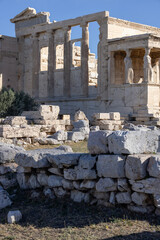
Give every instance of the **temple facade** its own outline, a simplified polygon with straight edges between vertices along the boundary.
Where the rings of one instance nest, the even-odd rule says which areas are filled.
[[[28,8],[10,20],[15,24],[16,37],[14,38],[0,35],[0,87],[10,87],[16,90],[22,90],[28,93],[42,103],[52,104],[60,106],[62,114],[72,114],[79,109],[83,110],[89,118],[93,113],[100,112],[120,112],[122,117],[126,118],[139,119],[144,118],[152,120],[159,121],[160,113],[160,29],[153,27],[114,18],[109,16],[109,12],[105,11],[76,18],[57,22],[56,21],[50,22],[48,12],[36,13],[36,9]],[[97,56],[89,51],[89,24],[92,22],[97,22],[99,26],[99,42],[97,48]],[[81,38],[73,39],[71,37],[72,28],[78,25],[81,29]]]

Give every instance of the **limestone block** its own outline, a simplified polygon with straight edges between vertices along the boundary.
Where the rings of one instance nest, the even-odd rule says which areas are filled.
[[[59,141],[66,141],[67,140],[67,136],[68,136],[67,132],[66,132],[62,130],[60,131],[58,131],[52,135],[52,139],[53,138]]]
[[[12,144],[10,144],[0,143],[0,163],[5,163],[10,162],[14,160],[16,154],[20,152],[25,152],[24,148],[16,146]]]
[[[62,115],[62,120],[70,120],[70,115]]]
[[[73,185],[75,189],[80,190],[80,182],[78,181],[73,181]]]
[[[63,198],[66,194],[67,193],[66,190],[61,187],[57,187],[59,188],[54,188],[54,192],[57,197],[59,198]]]
[[[62,143],[62,142],[55,139],[50,138],[46,138],[45,137],[41,138],[38,138],[34,139],[34,142],[37,142],[41,145],[57,145]]]
[[[8,174],[4,174],[6,175],[1,175],[0,178],[0,185],[3,186],[4,189],[8,189],[12,187],[15,187],[17,185],[16,174],[10,174],[12,175]]]
[[[110,119],[115,120],[120,120],[120,113],[118,112],[110,112]]]
[[[70,180],[77,180],[77,173],[75,169],[64,169],[64,178]]]
[[[88,193],[84,193],[77,190],[73,190],[72,192],[71,190],[71,199],[75,202],[80,202],[84,201],[85,202],[89,202],[89,194]]]
[[[63,177],[59,176],[51,175],[48,177],[48,186],[50,187],[54,187],[52,188],[57,187],[62,187],[62,183]]]
[[[90,129],[90,131],[99,131],[100,130],[99,126],[91,126]]]
[[[97,199],[103,199],[107,201],[109,201],[110,194],[107,192],[108,193],[104,192],[99,192],[95,191],[93,194],[93,196]]]
[[[160,208],[160,194],[155,194],[154,196],[153,194],[154,201],[154,205],[158,208]]]
[[[114,131],[108,138],[109,152],[115,154],[136,154],[151,153],[159,151],[159,132],[157,131]]]
[[[119,192],[121,193],[117,193],[116,196],[116,200],[118,204],[127,204],[131,203],[132,199],[131,201],[131,194],[128,192]]]
[[[51,189],[49,188],[44,188],[43,193],[45,196],[51,199],[55,199],[55,195]]]
[[[7,173],[15,173],[17,171],[18,165],[14,163],[10,163],[6,164],[0,165],[0,175],[3,175]]]
[[[22,173],[18,173],[17,176],[17,180],[19,185],[21,189],[29,189],[29,185],[28,182],[29,176],[26,174]]]
[[[65,125],[61,125],[57,124],[56,126],[56,124],[52,126],[51,131],[54,133],[58,131],[65,131]]]
[[[97,165],[97,169],[98,175],[99,177],[116,178],[121,178],[125,177],[125,173],[124,169],[125,163],[125,156],[119,155],[99,155],[98,158]]]
[[[81,155],[80,153],[67,153],[63,154],[52,155],[50,154],[47,158],[49,162],[53,165],[56,165],[58,168],[74,166],[78,164],[78,161]]]
[[[149,173],[149,175],[153,177],[160,178],[160,156],[158,155],[152,155],[150,159],[149,160],[148,168],[147,169]]]
[[[9,224],[15,223],[19,222],[22,218],[22,215],[20,211],[18,210],[14,210],[16,211],[9,211],[7,215],[7,220]]]
[[[63,188],[66,189],[70,190],[74,189],[73,182],[65,179],[63,179],[62,182]]]
[[[85,134],[84,133],[79,131],[80,132],[77,131],[75,132],[68,132],[68,140],[76,142],[81,141],[83,141],[85,138]]]
[[[122,179],[118,179],[118,189],[120,192],[124,192],[129,191],[129,186],[126,178],[120,178]]]
[[[110,113],[97,113],[93,114],[92,118],[93,116],[93,119],[100,120],[109,120],[110,118]]]
[[[73,128],[72,131],[75,132],[82,132],[85,136],[85,137],[89,135],[90,129],[89,127],[84,127],[80,128]]]
[[[24,127],[23,128],[18,126],[14,126],[12,127],[8,125],[4,125],[0,127],[0,136],[8,139],[17,138],[28,138],[39,137],[40,130],[39,127],[35,126],[31,126],[27,125]]]
[[[113,133],[110,131],[97,131],[95,132],[90,132],[88,142],[88,149],[91,155],[92,154],[97,154],[108,153],[108,136]]]
[[[85,180],[80,184],[80,188],[83,189],[93,189],[95,186],[96,182],[92,180]]]
[[[40,113],[52,113],[56,115],[58,117],[60,110],[59,106],[51,105],[40,105],[39,109]],[[56,117],[55,119],[57,119]]]
[[[40,185],[43,186],[48,186],[48,176],[44,173],[39,173],[41,174],[37,174],[37,179]]]
[[[22,125],[27,125],[27,122],[26,117],[22,116],[8,116],[10,117],[6,117],[3,122],[3,124],[14,126],[15,125],[19,126]]]
[[[78,120],[80,121],[73,122],[73,125],[74,129],[79,129],[85,127],[89,127],[89,121],[87,120]]]
[[[105,192],[116,191],[117,189],[117,182],[114,180],[110,178],[100,178],[96,185],[96,191],[101,192]]]
[[[112,203],[110,204],[115,205],[115,203],[116,197],[115,192],[111,192],[110,195],[109,199],[109,203]]]
[[[53,175],[63,176],[62,170],[58,168],[49,168],[48,170],[49,172],[55,174]]]
[[[136,181],[129,180],[131,181],[129,181],[132,186],[132,190],[136,192],[139,192],[151,194],[160,194],[160,179],[154,178],[147,178],[147,179]]]
[[[29,177],[28,182],[28,188],[31,189],[35,189],[40,187],[40,185],[38,181],[37,182],[37,178],[36,175],[33,174]]]
[[[96,162],[96,157],[94,156],[89,155],[91,154],[81,154],[80,158],[79,159],[79,165],[77,165],[81,168],[86,169],[92,169],[94,166]]]
[[[137,206],[129,205],[127,206],[128,210],[138,213],[144,214],[148,213],[146,214],[151,213],[154,211],[154,208],[155,210],[154,206],[145,206],[147,207],[141,206]]]
[[[74,169],[64,169],[64,178],[70,180],[83,180],[88,179],[86,180],[92,179],[96,179],[97,175],[96,177],[96,173],[95,170],[85,169],[80,168],[76,168]]]
[[[31,168],[26,168],[19,166],[18,165],[17,172],[18,173],[30,173],[31,172]]]
[[[125,169],[125,173],[127,178],[130,179],[137,180],[145,178],[147,174],[147,168],[150,157],[150,155],[140,154],[142,155],[129,155],[126,160]]]
[[[63,150],[59,150],[59,149],[54,148],[52,149],[40,149],[27,151],[23,153],[20,153],[16,154],[15,158],[15,162],[19,165],[23,167],[39,168],[43,168],[50,167],[50,165],[49,160],[53,158],[51,157],[57,154],[63,154],[64,152]]]
[[[6,191],[0,186],[0,209],[2,209],[6,207],[11,205],[12,203],[12,201],[10,200],[8,192]]]
[[[133,202],[137,205],[146,205],[146,201],[148,197],[147,194],[142,193],[134,192],[131,196]]]
[[[74,120],[76,121],[83,120],[88,120],[84,112],[83,112],[79,110],[79,111],[76,112],[74,116]]]
[[[73,148],[72,150],[71,146],[66,145],[62,145],[56,148],[59,150],[61,150],[67,153],[72,153],[73,152]]]

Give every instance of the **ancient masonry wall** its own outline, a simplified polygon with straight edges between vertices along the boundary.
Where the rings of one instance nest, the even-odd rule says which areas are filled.
[[[144,213],[149,213],[153,212],[160,214],[160,171],[159,167],[160,161],[160,155],[155,153],[159,152],[159,131],[151,130],[139,130],[137,131],[103,131],[91,132],[88,142],[88,147],[91,154],[75,153],[68,153],[61,149],[25,151],[21,151],[14,157],[16,162],[19,166],[17,172],[17,178],[20,188],[25,189],[33,189],[43,191],[44,195],[52,198],[59,197],[69,197],[74,201],[79,202],[84,201],[93,204],[101,204],[109,207],[122,204],[127,206],[129,210]]]
[[[2,89],[2,87],[15,88],[13,89],[17,90],[18,84],[18,64],[17,66],[18,52],[17,39],[12,37],[2,36],[0,34],[0,89]]]

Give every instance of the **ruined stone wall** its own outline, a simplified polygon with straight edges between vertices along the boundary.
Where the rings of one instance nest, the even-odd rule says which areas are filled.
[[[18,84],[17,85],[18,80],[18,76],[17,72],[18,68],[17,61],[18,53],[17,46],[17,42],[16,38],[4,36],[0,36],[0,89],[3,87],[8,87],[13,88],[16,90],[17,90]]]
[[[39,150],[18,153],[15,158],[15,162],[20,166],[20,170],[17,175],[17,179],[21,189],[41,189],[45,195],[52,198],[69,196],[73,201],[80,202],[84,201],[93,204],[101,204],[109,207],[124,204],[132,211],[144,213],[149,213],[154,212],[159,215],[160,199],[160,189],[159,191],[160,179],[159,163],[160,161],[159,154],[155,154],[160,151],[159,146],[159,131],[145,130],[134,131],[118,131],[114,132],[108,131],[103,131],[91,132],[88,141],[88,147],[91,154],[75,153],[60,153],[58,149],[52,150]]]

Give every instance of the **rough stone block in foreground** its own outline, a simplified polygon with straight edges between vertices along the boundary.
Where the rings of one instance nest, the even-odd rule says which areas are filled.
[[[147,170],[148,170],[150,176],[158,178],[160,178],[160,155],[156,155],[154,156],[153,156],[150,158]]]
[[[98,176],[101,177],[119,178],[121,178],[125,177],[125,173],[124,169],[125,163],[125,156],[117,155],[99,155],[98,157],[97,166]]]
[[[90,132],[88,142],[88,149],[91,155],[92,154],[97,154],[108,153],[108,139],[107,137],[113,132],[111,131],[98,131],[94,132]]]
[[[113,132],[109,137],[108,135],[108,140],[109,152],[115,154],[129,154],[127,155],[134,154],[138,154],[155,153],[160,151],[159,143],[160,145],[159,138],[160,132],[158,131],[153,131],[149,130],[151,131],[117,131]]]
[[[142,154],[143,155],[139,154],[140,155],[129,155],[126,160],[125,169],[126,177],[129,179],[135,180],[139,180],[145,178],[147,174],[147,168],[150,157],[150,155]]]
[[[20,153],[16,154],[15,158],[15,162],[19,165],[23,167],[39,168],[43,168],[51,166],[50,165],[49,160],[48,160],[50,156],[57,154],[62,154],[66,151],[63,150],[55,149],[38,149],[40,150],[35,150],[27,151],[23,153]]]
[[[25,152],[24,148],[16,146],[12,144],[10,144],[0,143],[0,163],[2,163],[9,162],[14,160],[16,154],[20,152]]]

